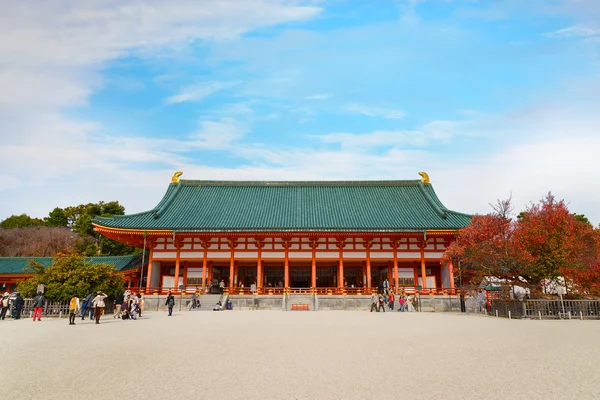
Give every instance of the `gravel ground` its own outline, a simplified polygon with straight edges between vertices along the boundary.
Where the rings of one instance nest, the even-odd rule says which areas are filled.
[[[138,321],[125,321],[104,317],[100,325],[78,319],[76,326],[69,326],[67,320],[19,321],[0,321],[0,359],[2,363],[2,399],[116,399],[120,398],[149,399],[368,399],[440,398],[447,399],[600,399],[600,344],[600,321],[523,321],[438,313],[379,313],[332,311],[325,312],[231,311],[227,312],[182,312],[168,318],[164,313],[148,313]]]

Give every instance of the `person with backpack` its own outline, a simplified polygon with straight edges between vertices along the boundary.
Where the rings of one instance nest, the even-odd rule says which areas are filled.
[[[42,293],[43,292],[38,292],[36,297],[33,300],[33,321],[35,322],[37,317],[37,321],[41,321],[41,318],[43,309],[45,302],[45,298]]]
[[[173,306],[174,308],[175,303],[175,299],[170,290],[169,290],[165,304],[168,308],[168,316],[172,316]]]
[[[75,325],[75,320],[76,314],[80,307],[79,297],[76,293],[71,299],[69,303],[69,325]]]

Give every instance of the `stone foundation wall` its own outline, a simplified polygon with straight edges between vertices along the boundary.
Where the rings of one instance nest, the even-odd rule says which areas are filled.
[[[317,296],[316,301],[312,295],[289,295],[285,301],[286,310],[291,310],[291,304],[308,304],[311,311],[322,310],[348,310],[369,311],[371,304],[370,296],[353,296],[347,295]],[[260,295],[255,297],[250,295],[230,295],[234,310],[248,310],[252,309],[265,310],[283,310],[283,296]],[[460,312],[460,305],[459,298],[455,296],[422,296],[420,300],[423,312]],[[147,295],[144,299],[144,305],[145,311],[165,311],[166,295]],[[200,299],[203,307],[211,307],[218,301],[219,295],[202,295]],[[181,296],[181,311],[187,310],[192,295]],[[180,296],[176,294],[174,310],[180,310]],[[395,310],[399,306],[396,301]]]

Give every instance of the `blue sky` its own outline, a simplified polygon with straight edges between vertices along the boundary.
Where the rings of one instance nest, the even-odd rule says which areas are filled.
[[[0,126],[0,218],[23,212],[42,217],[55,207],[89,202],[120,200],[131,213],[151,208],[159,201],[174,171],[183,170],[185,179],[310,180],[418,179],[417,171],[428,171],[441,200],[450,208],[469,213],[488,213],[489,203],[512,194],[517,211],[550,191],[569,202],[571,210],[588,215],[596,225],[600,221],[598,180],[600,163],[595,162],[600,146],[600,2],[593,0],[486,1],[482,0],[310,1],[246,0],[207,1],[67,0],[59,2],[9,3],[0,19]]]

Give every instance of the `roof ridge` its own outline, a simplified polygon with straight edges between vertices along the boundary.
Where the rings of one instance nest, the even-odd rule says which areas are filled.
[[[231,180],[185,180],[181,179],[178,186],[265,186],[350,186],[417,186],[422,180],[344,180],[330,181],[326,180],[320,181],[253,181]]]

